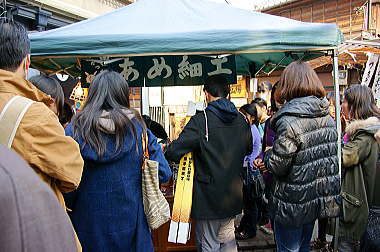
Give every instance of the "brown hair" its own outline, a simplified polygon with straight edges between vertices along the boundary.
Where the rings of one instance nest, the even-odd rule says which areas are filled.
[[[295,61],[286,67],[281,75],[277,88],[275,92],[275,100],[280,103],[284,103],[285,101],[289,101],[295,98],[311,96],[315,96],[321,98],[325,96],[326,92],[322,84],[315,71],[311,68],[309,64],[301,61]]]
[[[354,85],[346,89],[344,93],[344,99],[347,101],[350,112],[352,118],[358,120],[364,120],[370,117],[375,116],[380,118],[380,111],[376,104],[372,90],[368,87],[363,85]]]

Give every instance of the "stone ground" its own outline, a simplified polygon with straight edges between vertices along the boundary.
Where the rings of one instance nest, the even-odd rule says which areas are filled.
[[[275,247],[274,236],[269,234],[264,233],[258,226],[257,230],[257,234],[255,238],[250,239],[242,241],[237,241],[238,245],[238,251],[251,252],[251,251],[258,252],[265,252],[276,251]],[[313,237],[312,240],[316,239],[318,233],[317,230],[318,226],[317,222],[316,222],[313,233]],[[332,250],[327,249],[311,249],[312,252],[328,252],[333,250],[331,249]],[[236,218],[235,222],[235,226],[238,226],[242,216],[240,215]],[[331,242],[332,238],[333,237],[328,235],[327,238],[328,242]]]
[[[251,251],[260,252],[264,252],[275,251],[275,244],[273,236],[265,233],[260,230],[258,230],[255,238],[250,239],[242,241],[237,241],[238,243],[238,247],[239,251],[243,251],[247,252]]]
[[[265,233],[260,230],[257,231],[257,236],[254,238],[242,241],[237,241],[238,245],[238,251],[241,252],[270,252],[275,251],[275,244],[273,236]],[[319,251],[320,252],[326,252],[329,250],[321,249],[312,249],[311,251],[315,252]]]

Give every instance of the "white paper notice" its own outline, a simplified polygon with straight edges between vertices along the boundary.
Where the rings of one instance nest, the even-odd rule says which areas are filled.
[[[365,71],[363,75],[362,83],[360,84],[364,85],[369,86],[370,82],[371,81],[373,76],[375,73],[376,67],[379,60],[379,55],[370,53],[366,65]]]

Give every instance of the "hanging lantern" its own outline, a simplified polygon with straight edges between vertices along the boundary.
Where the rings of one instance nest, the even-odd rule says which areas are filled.
[[[79,81],[72,91],[70,97],[70,99],[75,101],[75,108],[78,110],[80,110],[83,106],[87,98],[88,92],[88,88],[82,88],[80,81]]]

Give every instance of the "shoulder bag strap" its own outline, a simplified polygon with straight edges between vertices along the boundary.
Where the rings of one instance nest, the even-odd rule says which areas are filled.
[[[144,168],[144,162],[147,160],[149,160],[149,152],[148,145],[147,140],[148,142],[148,137],[146,132],[143,132],[142,135],[142,145],[143,155],[143,159],[142,168]]]
[[[20,123],[25,114],[29,108],[29,107],[35,102],[27,98],[19,96],[15,96],[7,103],[0,114],[0,143],[10,148],[11,148],[14,138]]]

